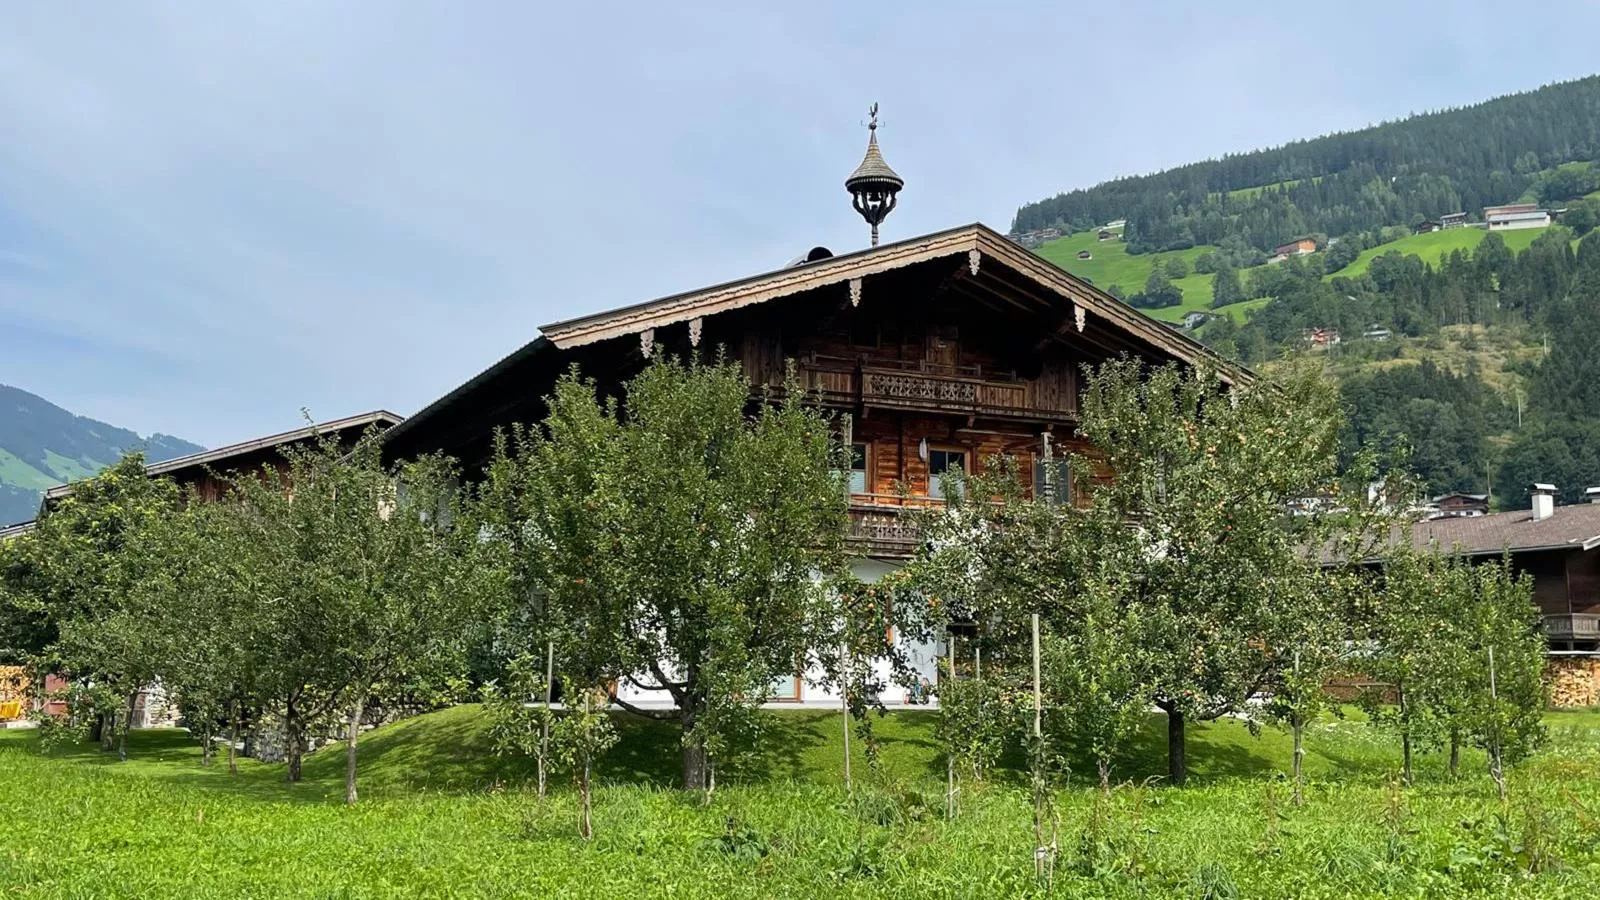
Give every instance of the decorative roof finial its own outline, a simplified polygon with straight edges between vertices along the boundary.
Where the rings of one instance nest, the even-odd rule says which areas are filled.
[[[871,227],[871,244],[876,247],[879,243],[878,226],[895,207],[898,192],[904,187],[904,181],[884,161],[876,139],[878,104],[874,103],[869,110],[869,142],[863,161],[845,182],[845,188],[853,195],[853,206]]]

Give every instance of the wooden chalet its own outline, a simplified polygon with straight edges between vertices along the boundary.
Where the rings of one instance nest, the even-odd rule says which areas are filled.
[[[1147,317],[981,224],[969,225],[879,246],[878,225],[893,207],[904,182],[884,161],[876,140],[875,106],[867,156],[845,183],[857,210],[872,228],[872,247],[838,256],[819,246],[786,268],[545,325],[539,336],[386,433],[385,455],[402,459],[438,451],[458,459],[468,477],[487,462],[496,430],[514,423],[538,423],[557,379],[575,365],[605,391],[614,392],[660,350],[679,356],[724,352],[741,365],[754,390],[782,389],[790,363],[813,401],[835,414],[852,449],[850,532],[858,578],[875,581],[911,555],[919,541],[907,509],[944,503],[955,472],[973,473],[1002,453],[1020,460],[1023,477],[1038,490],[1048,485],[1058,502],[1074,497],[1062,461],[1069,452],[1091,449],[1077,432],[1081,368],[1119,356],[1213,366],[1228,382],[1250,377],[1186,335]],[[773,689],[779,701],[834,705],[839,701],[807,678],[783,678]],[[929,681],[935,679],[935,646],[910,648],[908,655]],[[921,702],[922,691],[909,691],[885,702]],[[1045,478],[1049,458],[1060,478]]]
[[[543,326],[542,335],[386,433],[386,454],[403,458],[439,450],[461,460],[467,472],[486,461],[496,427],[540,420],[555,380],[573,364],[605,386],[615,386],[640,370],[657,347],[678,355],[724,351],[741,363],[754,386],[782,387],[786,363],[794,361],[801,384],[826,408],[850,415],[855,470],[852,474],[852,534],[865,557],[890,560],[908,556],[916,540],[900,515],[908,505],[941,503],[949,470],[973,471],[998,454],[1013,454],[1034,484],[1044,481],[1036,466],[1048,435],[1055,456],[1087,448],[1076,432],[1080,367],[1127,353],[1150,360],[1213,364],[1232,378],[1248,377],[1196,342],[1086,284],[982,225],[971,225],[837,257],[819,248],[800,264],[741,280]]]

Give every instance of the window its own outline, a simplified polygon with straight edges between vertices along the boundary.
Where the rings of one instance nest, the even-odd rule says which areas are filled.
[[[1058,505],[1070,505],[1072,501],[1072,491],[1071,470],[1067,459],[1053,458],[1048,462],[1041,456],[1035,456],[1033,463],[1033,497]],[[1046,474],[1050,476],[1047,491]]]
[[[960,488],[960,477],[965,473],[966,461],[966,451],[956,450],[930,449],[928,457],[928,496],[941,499],[948,499],[959,494]]]
[[[847,477],[848,491],[853,495],[870,493],[868,468],[869,462],[869,445],[865,442],[853,442],[850,446],[849,469],[844,473]]]
[[[797,675],[783,675],[773,680],[769,688],[769,701],[776,702],[797,702],[801,700],[801,677]]]

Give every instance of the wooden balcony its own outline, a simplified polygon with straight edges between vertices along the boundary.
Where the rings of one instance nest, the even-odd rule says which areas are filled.
[[[800,359],[798,370],[802,385],[830,404],[1032,420],[1070,419],[1076,416],[1076,394],[1071,373],[1061,373],[1028,381],[1009,373],[985,372],[977,366],[941,366],[919,361],[908,362],[871,359],[852,360],[814,354]]]
[[[915,551],[922,538],[911,514],[916,508],[943,504],[925,497],[906,497],[884,494],[852,494],[849,512],[849,542],[854,549],[866,556],[880,558],[909,558]]]
[[[1548,614],[1543,616],[1543,628],[1548,639],[1559,641],[1600,641],[1600,614]]]

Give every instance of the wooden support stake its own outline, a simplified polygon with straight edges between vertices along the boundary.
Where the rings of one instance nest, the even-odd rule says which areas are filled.
[[[550,724],[549,720],[553,697],[553,641],[547,641],[546,687],[544,704],[545,712],[541,728],[541,742],[538,769],[538,796],[541,800],[545,797],[547,776],[547,764],[549,753]]]
[[[1040,655],[1040,622],[1039,615],[1036,611],[1032,616],[1032,645],[1033,689],[1034,708],[1033,735],[1036,739],[1042,736],[1041,720],[1042,716],[1041,670]]]
[[[1492,707],[1494,716],[1492,727],[1490,746],[1490,767],[1491,775],[1496,785],[1498,797],[1501,803],[1505,804],[1505,784],[1501,757],[1500,736],[1500,719],[1501,713],[1498,704],[1494,655],[1494,649],[1491,644],[1488,649],[1489,683]]]
[[[841,646],[840,679],[841,705],[843,717],[844,778],[847,791],[853,792],[850,749],[850,710],[848,697],[849,683],[849,655],[848,644],[844,642]]]

